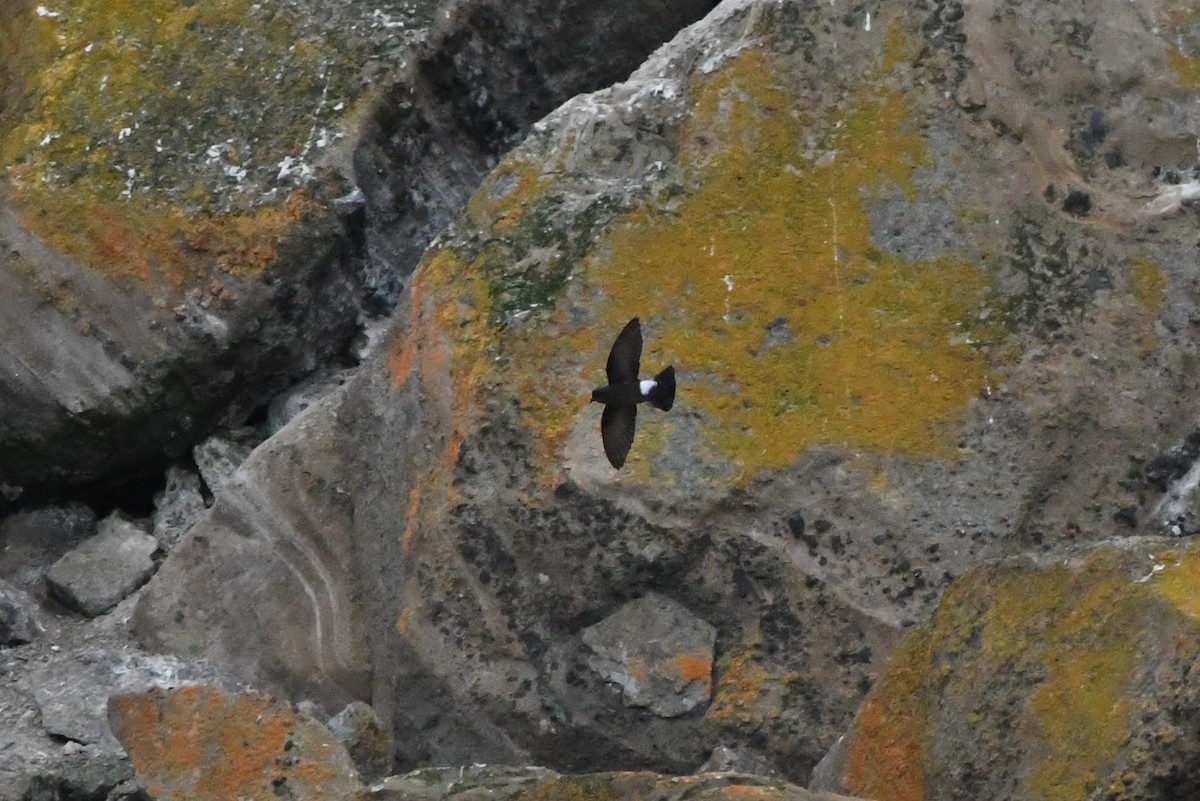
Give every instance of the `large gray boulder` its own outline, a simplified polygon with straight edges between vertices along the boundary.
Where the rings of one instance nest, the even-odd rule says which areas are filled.
[[[1110,0],[1098,4],[881,2],[869,8],[787,1],[729,0],[657,52],[628,81],[562,105],[500,162],[412,275],[388,342],[354,376],[254,451],[141,596],[133,625],[148,646],[211,657],[274,689],[335,707],[353,698],[367,699],[392,726],[401,765],[474,761],[535,762],[569,770],[637,764],[683,773],[702,765],[717,744],[753,753],[800,782],[844,731],[905,630],[928,618],[952,579],[994,558],[1031,551],[1051,557],[1075,545],[1161,531],[1153,511],[1166,493],[1192,493],[1186,445],[1196,428],[1194,233],[1186,185],[1155,178],[1154,167],[1187,168],[1194,159],[1194,93],[1178,42],[1196,43],[1191,23]],[[651,591],[684,607],[716,629],[711,702],[669,719],[636,705],[592,667],[583,632]],[[674,363],[681,383],[675,410],[645,411],[627,468],[615,473],[599,449],[599,408],[587,403],[616,332],[635,315],[645,323],[645,367]],[[381,170],[367,209],[383,208],[389,162],[366,142],[358,156]],[[376,245],[404,227],[379,213]]]

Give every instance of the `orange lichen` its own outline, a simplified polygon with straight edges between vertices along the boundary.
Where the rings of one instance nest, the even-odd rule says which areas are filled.
[[[619,796],[614,790],[610,779],[603,774],[559,776],[540,781],[531,788],[514,796],[514,801],[615,801]],[[622,774],[612,774],[614,778]]]
[[[987,568],[958,581],[945,592],[932,628],[909,635],[860,710],[848,759],[849,790],[858,795],[892,801],[922,798],[922,769],[939,756],[928,752],[941,727],[932,717],[954,715],[986,725],[994,704],[1021,711],[1007,724],[1014,741],[1001,747],[1019,749],[1025,762],[1019,778],[1028,797],[1056,801],[1087,797],[1109,780],[1134,729],[1137,704],[1130,692],[1130,681],[1146,673],[1145,655],[1159,652],[1165,637],[1182,653],[1194,653],[1200,633],[1181,616],[1172,617],[1164,596],[1189,616],[1200,614],[1193,590],[1200,569],[1194,559],[1163,555],[1158,568],[1139,581],[1131,580],[1129,555],[1118,551],[1097,551],[1081,563],[1040,568],[1029,564]],[[992,759],[994,745],[984,741],[977,745],[981,759]]]
[[[312,760],[311,751],[299,747],[288,754],[299,721],[287,707],[260,694],[229,694],[209,687],[187,687],[169,691],[155,691],[143,696],[117,696],[112,701],[115,725],[139,778],[153,797],[187,798],[193,801],[225,801],[232,798],[274,801],[276,781],[283,777],[311,787],[343,776],[333,766]],[[321,742],[306,744],[319,750]]]
[[[412,608],[406,606],[401,611],[396,620],[396,631],[403,637],[408,637],[410,633],[412,625],[413,612]]]
[[[877,683],[858,713],[846,763],[846,790],[852,794],[881,801],[924,801],[925,731],[928,697],[925,685],[930,666],[929,631],[919,630],[910,634],[894,652],[887,670]]]
[[[420,508],[421,494],[421,484],[416,482],[410,491],[406,512],[405,524],[401,540],[402,553],[410,553],[414,542],[416,522]]]
[[[319,49],[297,36],[296,19],[287,14],[260,14],[250,0],[180,3],[173,0],[73,0],[59,13],[38,18],[30,3],[7,4],[0,25],[0,54],[21,60],[0,59],[0,162],[7,170],[7,200],[27,228],[61,252],[106,275],[175,291],[206,278],[212,269],[253,276],[277,262],[281,236],[319,212],[301,193],[276,193],[274,187],[243,188],[224,173],[252,163],[261,173],[272,160],[297,155],[313,128],[318,99],[331,88],[338,56],[332,39]],[[254,107],[255,114],[229,114],[231,102]],[[240,39],[237,48],[213,47],[235,33]],[[9,42],[9,30],[22,37],[20,47]],[[243,140],[243,153],[230,143]],[[263,123],[252,130],[251,116]]]
[[[746,647],[722,658],[718,667],[715,694],[706,716],[714,721],[732,723],[745,723],[754,721],[764,712],[759,708],[765,701],[769,707],[778,699],[770,699],[772,685],[778,683],[778,678],[766,670],[759,660],[757,648]]]
[[[107,275],[177,289],[215,269],[238,276],[256,275],[276,263],[279,241],[307,215],[321,213],[301,192],[294,192],[286,203],[219,218],[189,218],[170,206],[153,208],[141,198],[122,202],[107,202],[81,195],[28,187],[11,199],[22,224],[58,250]]]
[[[712,661],[708,654],[700,653],[698,654],[680,654],[675,657],[675,666],[683,682],[687,683],[700,682],[704,684],[706,690],[710,688],[711,684]]]

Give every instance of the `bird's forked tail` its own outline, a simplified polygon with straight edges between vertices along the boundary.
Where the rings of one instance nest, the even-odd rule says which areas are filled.
[[[655,407],[664,411],[669,411],[673,406],[676,388],[675,374],[673,366],[668,366],[653,378],[655,383],[647,395],[648,402]]]

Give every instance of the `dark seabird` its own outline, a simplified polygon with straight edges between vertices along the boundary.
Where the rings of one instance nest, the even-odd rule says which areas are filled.
[[[670,410],[673,404],[676,386],[673,366],[668,366],[652,379],[639,380],[640,358],[643,344],[639,318],[633,318],[623,329],[612,346],[606,365],[608,385],[592,390],[591,400],[605,405],[601,421],[601,434],[605,454],[614,468],[623,467],[635,435],[637,404],[647,402],[664,411]]]

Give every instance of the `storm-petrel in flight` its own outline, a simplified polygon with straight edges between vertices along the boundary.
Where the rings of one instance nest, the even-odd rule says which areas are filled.
[[[605,454],[614,468],[623,467],[635,435],[637,404],[647,402],[664,411],[670,410],[673,404],[676,386],[673,366],[668,366],[652,379],[639,380],[639,365],[643,342],[639,319],[634,317],[623,329],[613,344],[606,365],[608,385],[592,390],[591,400],[605,405],[601,421],[601,434]]]

